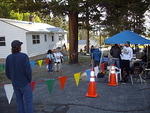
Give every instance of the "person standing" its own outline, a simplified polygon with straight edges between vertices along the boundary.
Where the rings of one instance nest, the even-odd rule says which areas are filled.
[[[95,48],[93,51],[93,55],[92,58],[93,56],[94,67],[95,67],[100,65],[101,55],[101,50],[99,48]]]
[[[13,40],[11,44],[12,50],[11,48],[12,54],[8,55],[6,59],[6,67],[5,69],[7,78],[11,80],[14,90],[16,97],[17,109],[18,113],[33,113],[32,95],[32,89],[30,84],[32,80],[32,71],[30,65],[28,56],[24,53],[21,52],[21,46],[23,43],[18,40]]]
[[[130,69],[130,61],[132,60],[133,56],[133,50],[130,46],[130,42],[127,41],[122,50],[122,52],[120,56],[121,56],[121,68],[122,82],[126,83],[128,80],[129,73]]]
[[[63,54],[59,51],[61,50],[57,48],[55,52],[53,53],[54,55],[55,69],[55,71],[59,72],[61,70],[62,66],[63,58]]]
[[[93,45],[92,45],[90,49],[90,55],[92,56],[94,49],[95,49]]]
[[[52,51],[53,50],[48,50],[47,54],[48,62],[48,72],[53,72],[53,65],[54,59],[54,55]]]
[[[111,57],[112,55],[111,62],[111,66],[113,63],[116,67],[120,68],[120,60],[121,48],[117,45],[119,44],[115,44],[115,45],[111,47],[110,52]]]

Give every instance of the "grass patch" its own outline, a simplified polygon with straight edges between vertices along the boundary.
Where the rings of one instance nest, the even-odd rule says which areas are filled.
[[[90,62],[90,56],[79,56],[79,62],[81,63]]]
[[[83,55],[79,55],[78,58],[79,63],[90,63],[90,59],[91,61],[90,57],[91,56]],[[69,62],[69,58],[68,57],[70,56],[65,56],[64,58],[64,62],[62,63],[68,63]]]

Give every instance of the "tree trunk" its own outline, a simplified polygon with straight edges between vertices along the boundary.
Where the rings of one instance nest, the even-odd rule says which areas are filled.
[[[76,12],[72,12],[74,11],[70,12],[69,13],[68,17],[69,15],[69,63],[73,64],[78,63],[78,13]]]
[[[102,45],[102,41],[101,32],[101,26],[99,24],[99,41],[100,47]]]
[[[87,29],[87,42],[86,46],[87,44],[87,48],[86,52],[89,53],[89,44],[90,46],[89,41],[89,29]]]
[[[86,48],[86,52],[89,53],[89,13],[88,4],[86,7],[86,23],[87,35],[87,39]]]

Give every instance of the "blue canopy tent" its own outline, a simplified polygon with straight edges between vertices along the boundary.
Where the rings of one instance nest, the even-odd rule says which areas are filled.
[[[105,42],[107,44],[124,44],[128,41],[132,44],[150,44],[150,40],[146,39],[143,37],[142,37],[135,33],[131,31],[127,30],[123,31],[109,38],[105,39],[104,43]]]
[[[109,38],[105,39],[105,44],[123,44],[127,43],[128,40],[130,43],[131,44],[150,44],[150,40],[146,39],[147,38],[142,37],[139,35],[131,31],[127,30],[123,31]],[[148,56],[149,53],[148,52],[149,51],[147,47],[147,55]],[[148,57],[147,57],[147,62],[148,61]],[[147,63],[148,66],[148,62]]]

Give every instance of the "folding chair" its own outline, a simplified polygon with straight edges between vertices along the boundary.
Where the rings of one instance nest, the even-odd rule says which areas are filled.
[[[136,67],[135,65],[134,68],[132,70],[133,74],[131,75],[130,76],[131,82],[133,86],[134,81],[133,83],[133,77],[141,79],[140,80],[141,85],[144,81],[142,77],[143,73],[143,70],[141,66],[140,65]]]
[[[144,67],[144,74],[143,79],[145,79],[150,78],[150,62],[149,62],[145,65],[144,65],[143,69]]]
[[[121,81],[122,80],[121,71],[121,69],[115,66],[115,70],[117,75],[117,82],[118,80]],[[109,76],[110,76],[110,72],[111,66],[108,67],[109,72]],[[119,75],[119,79],[118,77]]]
[[[119,77],[119,81],[123,80],[122,79],[121,73],[121,69],[117,67],[116,68],[116,72]]]

